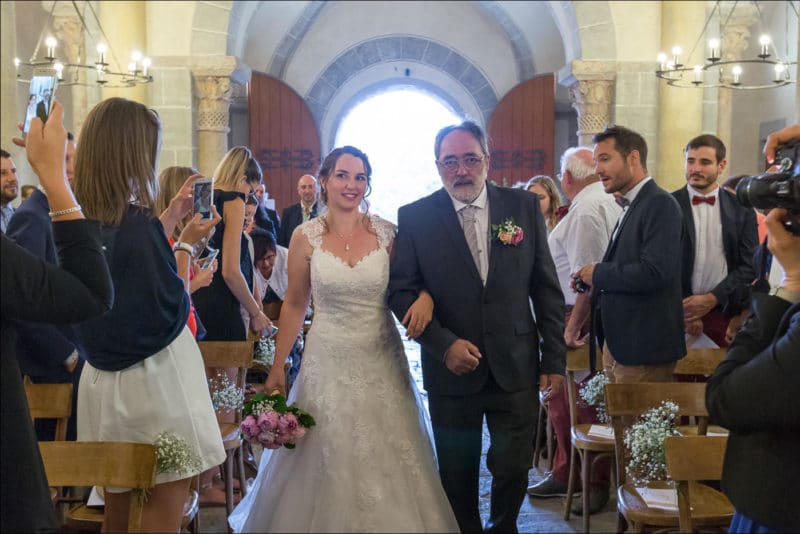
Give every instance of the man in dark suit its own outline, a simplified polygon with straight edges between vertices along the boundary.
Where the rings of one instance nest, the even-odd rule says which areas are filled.
[[[561,388],[565,368],[564,301],[548,246],[546,228],[536,197],[525,191],[499,188],[486,182],[490,157],[483,132],[475,123],[467,122],[440,130],[435,143],[436,162],[445,188],[398,210],[399,233],[394,245],[389,284],[389,305],[397,316],[402,318],[420,290],[427,289],[434,301],[433,319],[419,338],[422,348],[422,365],[442,482],[463,533],[483,531],[478,508],[478,483],[484,415],[487,421],[491,442],[486,462],[493,476],[490,514],[486,532],[516,532],[516,521],[527,485],[538,400],[537,383],[547,397]],[[532,301],[536,317],[535,322],[529,306]]]
[[[315,177],[311,175],[304,175],[299,178],[297,187],[300,198],[300,203],[292,205],[284,209],[282,215],[282,222],[278,237],[278,244],[288,248],[292,234],[296,227],[320,214],[317,199],[317,181]]]
[[[68,422],[67,440],[76,440],[76,412],[78,384],[83,364],[74,341],[75,337],[70,326],[19,321],[17,325],[18,336],[16,349],[20,370],[35,383],[73,383],[73,413]],[[7,235],[19,245],[38,257],[54,265],[58,263],[51,221],[49,214],[50,209],[47,197],[41,190],[35,189],[28,200],[17,209],[9,222]],[[34,426],[39,440],[52,441],[55,437],[55,420],[36,420]],[[75,144],[74,137],[68,132],[65,169],[70,185],[73,180]]]
[[[682,220],[680,208],[674,198],[656,184],[646,169],[647,146],[641,135],[624,127],[612,126],[593,137],[595,169],[607,194],[617,194],[623,211],[602,261],[584,266],[575,275],[590,286],[597,301],[596,322],[598,337],[604,339],[603,364],[609,379],[614,382],[671,381],[675,362],[686,354],[685,348],[681,281]]]
[[[742,297],[755,277],[753,257],[758,244],[756,219],[754,211],[741,205],[731,193],[719,187],[718,178],[725,167],[726,148],[720,139],[713,135],[705,134],[692,139],[685,148],[685,177],[688,185],[672,193],[683,211],[684,245],[682,260],[683,309],[686,332],[692,335],[704,333],[719,346],[726,346],[725,333],[731,317],[741,311]]]
[[[269,208],[265,205],[267,194],[265,184],[261,183],[255,188],[254,193],[258,201],[258,205],[256,210],[254,219],[257,226],[267,231],[271,231],[277,240],[280,230],[280,219],[275,210]]]

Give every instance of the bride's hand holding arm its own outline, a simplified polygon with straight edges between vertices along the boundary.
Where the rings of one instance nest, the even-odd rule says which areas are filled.
[[[265,384],[265,393],[270,394],[277,389],[281,394],[286,395],[286,390],[284,366],[290,352],[304,321],[311,291],[310,272],[310,257],[313,250],[306,237],[298,228],[292,235],[287,259],[288,279],[288,285],[280,315],[280,329],[277,335],[274,364]]]
[[[432,297],[427,291],[423,289],[419,293],[417,298],[408,309],[401,322],[407,328],[406,332],[408,339],[414,339],[421,335],[431,320],[433,315],[434,303]]]

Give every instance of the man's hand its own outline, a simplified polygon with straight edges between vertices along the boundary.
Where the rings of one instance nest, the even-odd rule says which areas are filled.
[[[749,309],[746,309],[739,314],[731,318],[725,333],[725,341],[730,345],[744,322],[749,315]]]
[[[592,263],[587,265],[586,265],[580,269],[572,275],[573,279],[578,278],[586,284],[590,286],[592,285],[592,278],[596,263]],[[572,281],[571,284],[572,289],[574,290],[574,281]]]
[[[764,147],[764,153],[767,161],[770,165],[773,164],[776,156],[777,148],[782,145],[789,143],[794,140],[800,138],[800,124],[794,124],[786,127],[778,131],[773,133],[768,136]]]
[[[476,369],[482,357],[477,347],[469,341],[464,339],[457,339],[448,349],[445,355],[444,362],[447,368],[453,373],[460,376]]]
[[[542,374],[539,379],[539,391],[541,402],[548,402],[554,395],[558,393],[563,385],[564,379],[564,375],[552,374]]]
[[[775,208],[767,216],[765,220],[768,231],[768,248],[784,269],[784,279],[781,285],[789,291],[800,291],[800,237],[788,232],[783,225],[783,221],[789,216],[787,210]]]
[[[684,320],[688,323],[700,319],[712,310],[717,304],[717,298],[711,293],[708,293],[700,295],[692,295],[683,299]]]
[[[694,336],[700,335],[703,331],[703,324],[702,319],[695,319],[690,321],[685,321],[685,330],[687,334]]]
[[[568,325],[565,330],[564,337],[565,343],[569,349],[573,349],[577,348],[586,344],[589,335],[588,333],[582,337],[580,337],[580,330],[573,330]]]

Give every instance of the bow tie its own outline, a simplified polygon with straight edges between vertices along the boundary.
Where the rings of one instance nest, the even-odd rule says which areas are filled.
[[[628,207],[630,205],[631,201],[627,198],[623,196],[618,196],[620,197],[615,197],[615,201],[620,207],[624,209]]]
[[[697,196],[692,196],[692,205],[697,205],[701,204],[706,203],[714,207],[716,200],[716,196],[707,197]]]

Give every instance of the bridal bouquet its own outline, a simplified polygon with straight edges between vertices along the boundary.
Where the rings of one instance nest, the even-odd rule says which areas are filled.
[[[281,394],[267,395],[263,393],[259,393],[246,403],[243,410],[244,418],[240,426],[244,438],[252,443],[257,443],[268,449],[276,449],[282,446],[291,449],[295,447],[296,440],[302,438],[310,427],[315,426],[315,421],[311,415],[293,405],[287,405],[285,397]]]
[[[680,435],[675,426],[675,422],[679,407],[676,403],[670,400],[662,401],[660,406],[652,408],[640,416],[638,421],[624,431],[624,444],[630,454],[630,460],[627,466],[628,476],[637,484],[646,484],[653,480],[667,480],[664,446],[664,439],[669,436]]]

